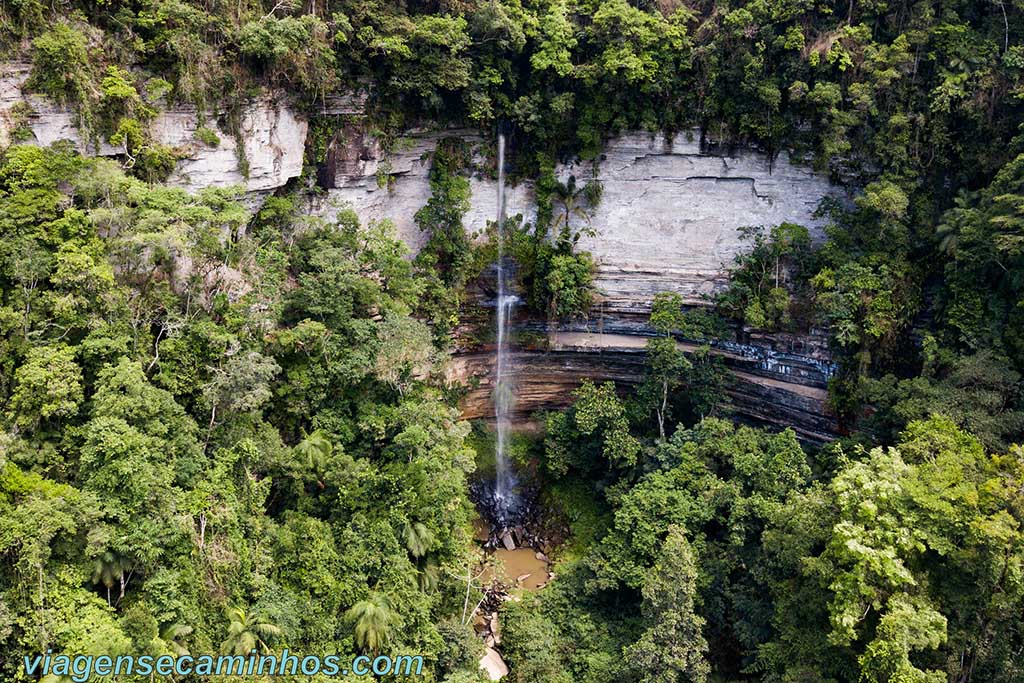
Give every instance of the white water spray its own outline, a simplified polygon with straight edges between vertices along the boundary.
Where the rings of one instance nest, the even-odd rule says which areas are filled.
[[[497,328],[497,343],[494,390],[493,398],[495,407],[496,429],[496,446],[495,450],[496,466],[495,497],[500,517],[510,508],[514,498],[515,479],[508,462],[506,453],[514,396],[513,369],[510,362],[508,344],[509,321],[518,298],[509,292],[507,266],[504,255],[505,193],[505,136],[499,133],[497,166],[498,171],[497,210],[498,232],[497,283],[498,289],[496,306]]]

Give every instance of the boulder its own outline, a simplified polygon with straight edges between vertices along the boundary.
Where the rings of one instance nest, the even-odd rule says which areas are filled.
[[[490,647],[486,647],[484,656],[479,660],[480,668],[484,670],[490,680],[496,681],[508,675],[509,671],[508,667],[498,652],[494,649]]]
[[[474,630],[478,633],[483,633],[487,631],[489,626],[488,622],[484,615],[477,613],[472,617],[472,623]]]

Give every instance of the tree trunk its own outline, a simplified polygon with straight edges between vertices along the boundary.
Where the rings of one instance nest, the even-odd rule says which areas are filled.
[[[662,401],[660,409],[657,410],[657,417],[659,425],[660,440],[665,442],[665,429],[664,427],[665,415],[667,408],[667,381],[663,381],[662,386],[663,389],[662,394]]]

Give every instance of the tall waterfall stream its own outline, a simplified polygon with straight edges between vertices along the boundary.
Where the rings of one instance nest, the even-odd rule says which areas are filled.
[[[505,134],[498,135],[497,166],[498,172],[497,195],[498,255],[496,264],[497,276],[496,324],[497,328],[497,338],[493,400],[495,409],[496,431],[495,461],[496,473],[494,498],[496,517],[506,522],[510,512],[516,507],[515,478],[509,463],[507,450],[515,392],[514,369],[510,362],[508,337],[511,317],[518,298],[509,288],[510,264],[506,262],[504,251],[505,193]]]

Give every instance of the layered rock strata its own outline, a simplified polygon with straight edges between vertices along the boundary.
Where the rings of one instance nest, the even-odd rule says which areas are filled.
[[[719,342],[711,346],[711,352],[722,359],[731,374],[726,390],[736,416],[747,421],[780,429],[791,427],[804,442],[819,444],[831,440],[838,432],[838,426],[829,408],[827,382],[834,368],[828,361],[806,356],[784,349]],[[571,403],[573,391],[585,380],[595,382],[614,381],[625,395],[643,381],[646,338],[635,334],[580,332],[553,330],[547,334],[547,346],[520,350],[512,356],[516,379],[515,423],[524,428],[531,428],[536,411],[563,408]],[[453,379],[477,378],[461,400],[464,415],[470,419],[491,419],[493,352],[487,345],[474,351],[456,354],[449,370]],[[687,353],[698,348],[695,342],[679,341],[678,346]]]
[[[629,387],[641,378],[646,315],[655,292],[677,291],[688,304],[701,305],[727,282],[728,265],[745,246],[738,229],[745,226],[772,226],[788,220],[808,227],[815,239],[822,239],[822,223],[814,214],[820,199],[838,191],[825,180],[781,154],[773,159],[749,150],[713,152],[695,137],[632,133],[610,140],[598,160],[560,164],[556,172],[563,181],[574,175],[579,186],[596,179],[603,189],[600,204],[583,207],[587,218],[575,217],[574,228],[586,228],[579,245],[596,256],[599,295],[592,319],[572,326],[536,330],[548,343],[524,347],[515,355],[520,380],[518,410],[523,420],[533,409],[562,407],[583,378],[615,380]],[[311,199],[307,210],[330,220],[345,206],[354,209],[363,221],[391,219],[399,236],[415,254],[427,238],[415,225],[414,214],[430,199],[429,175],[431,156],[442,138],[456,136],[471,143],[479,168],[488,168],[493,142],[468,129],[412,130],[385,149],[360,120],[362,96],[329,97],[314,114],[337,122],[316,179],[323,191]],[[297,113],[280,94],[266,93],[244,104],[235,133],[187,106],[164,107],[150,124],[152,138],[175,149],[180,159],[169,183],[194,191],[205,187],[241,185],[248,191],[251,206],[301,174],[309,129],[305,115]],[[772,335],[743,339],[749,344],[716,347],[738,380],[730,390],[738,415],[773,424],[792,424],[808,440],[822,440],[838,429],[827,408],[825,393],[829,362],[821,334],[798,337]],[[120,157],[125,150],[82,136],[73,110],[24,91],[29,65],[9,62],[0,75],[0,147],[10,141],[14,132],[28,133],[27,142],[45,145],[64,138],[86,153]],[[476,386],[463,402],[467,417],[487,416],[490,410],[487,380],[491,356],[486,350],[468,349],[454,359],[452,377]],[[497,212],[495,181],[484,171],[471,177],[471,207],[463,221],[470,234],[480,235]],[[507,213],[532,221],[536,212],[533,186],[522,182],[506,191]],[[210,147],[197,138],[200,127],[213,128],[220,142]]]
[[[839,192],[827,180],[790,161],[784,152],[772,160],[766,155],[746,150],[722,155],[704,152],[695,136],[680,135],[671,139],[661,134],[631,133],[610,140],[599,160],[561,164],[556,173],[564,180],[573,175],[580,186],[593,178],[602,186],[602,198],[596,206],[581,206],[586,217],[573,215],[573,226],[584,230],[579,245],[593,254],[598,264],[597,283],[606,313],[644,313],[658,291],[677,291],[689,303],[698,305],[727,282],[727,270],[736,254],[749,246],[741,238],[739,227],[773,226],[790,221],[808,227],[814,240],[823,240],[823,221],[814,214],[822,198]],[[331,219],[341,207],[350,207],[367,220],[391,219],[400,237],[416,252],[426,240],[412,217],[430,198],[429,175],[432,152],[443,137],[458,137],[472,144],[479,159],[486,155],[488,143],[471,130],[410,131],[387,151],[357,123],[340,129],[320,180],[326,191],[312,202],[311,210]],[[481,234],[496,214],[496,181],[478,173],[471,178],[471,208],[462,221],[470,234]],[[528,223],[536,216],[533,184],[523,182],[506,190],[506,214],[521,214]]]
[[[610,140],[597,162],[562,164],[556,172],[564,180],[575,175],[578,187],[595,179],[603,189],[600,203],[584,207],[587,218],[575,218],[577,228],[587,228],[578,245],[595,255],[599,297],[590,321],[549,329],[540,321],[519,320],[519,325],[547,337],[546,343],[521,346],[513,360],[518,380],[516,397],[517,423],[526,425],[533,410],[563,407],[583,379],[612,379],[624,387],[636,385],[643,377],[643,349],[650,331],[645,322],[652,298],[660,291],[677,291],[689,305],[708,305],[708,297],[727,284],[729,264],[747,245],[738,228],[792,222],[808,227],[814,240],[823,240],[822,221],[814,214],[822,198],[839,192],[824,179],[781,155],[773,160],[752,150],[718,154],[702,150],[698,139],[634,133]],[[454,136],[469,142],[486,167],[487,141],[465,130],[411,131],[387,152],[357,124],[340,131],[320,178],[325,191],[310,208],[330,219],[343,207],[353,208],[364,220],[392,220],[401,239],[415,251],[426,241],[412,217],[430,198],[429,175],[431,154],[443,137]],[[832,369],[823,334],[756,336],[743,344],[719,344],[712,352],[721,355],[736,378],[729,391],[738,416],[777,426],[793,425],[803,439],[817,443],[830,439],[839,429],[829,412],[826,386]],[[461,403],[467,418],[489,418],[492,412],[489,380],[494,353],[487,346],[457,354],[450,377],[473,386]],[[463,221],[468,232],[480,235],[496,214],[497,184],[485,173],[471,179],[471,207]],[[536,213],[532,185],[523,183],[507,189],[507,212],[531,221]]]
[[[680,293],[687,303],[697,304],[727,283],[727,270],[737,253],[750,246],[744,243],[738,229],[747,226],[774,226],[787,221],[806,226],[815,240],[822,240],[822,222],[814,213],[822,198],[835,191],[826,180],[791,162],[784,153],[772,160],[765,155],[749,151],[721,155],[704,152],[695,136],[666,137],[635,132],[610,140],[597,164],[570,164],[560,168],[560,176],[575,175],[579,184],[595,178],[603,188],[601,202],[591,210],[590,233],[584,233],[579,247],[590,251],[599,263],[596,284],[601,293],[606,314],[646,312],[655,293],[668,290]]]

